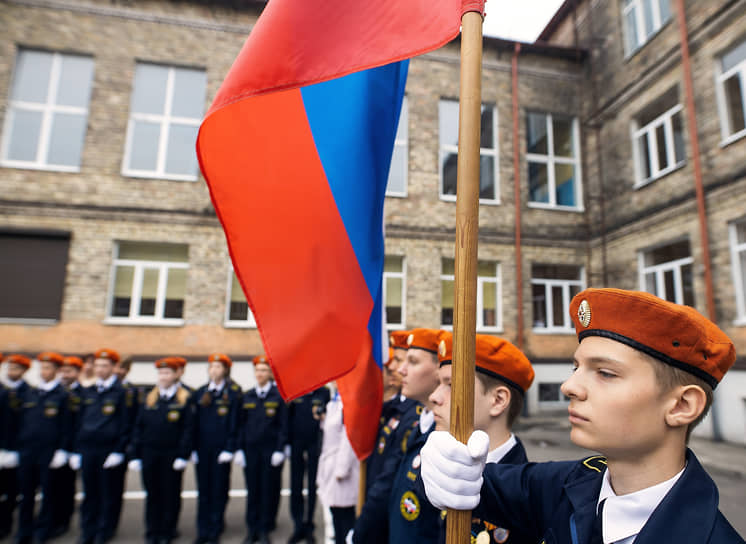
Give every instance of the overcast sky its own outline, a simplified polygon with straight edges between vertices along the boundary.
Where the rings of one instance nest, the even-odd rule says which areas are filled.
[[[533,42],[563,2],[563,0],[487,0],[485,10],[487,15],[484,22],[483,31],[484,35],[526,42]]]

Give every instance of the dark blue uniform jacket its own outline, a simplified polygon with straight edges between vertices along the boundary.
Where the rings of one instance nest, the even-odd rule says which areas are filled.
[[[112,452],[125,453],[130,440],[132,426],[129,418],[131,413],[127,410],[127,393],[119,381],[115,381],[113,386],[99,394],[95,386],[84,388],[80,394],[80,408],[77,435],[74,443],[73,450],[80,453],[85,452],[111,453]]]
[[[328,387],[321,387],[312,392],[291,401],[288,405],[288,439],[289,443],[306,444],[312,443],[319,440],[320,434],[320,421],[313,418],[313,410],[325,409],[326,405],[330,399],[330,393]]]
[[[605,467],[604,457],[592,457],[581,461],[532,464],[514,466],[499,464],[490,464],[485,467],[480,508],[525,529],[536,542],[548,544],[584,544],[589,542],[595,520],[597,503]],[[666,542],[706,544],[744,543],[742,539],[718,510],[718,493],[716,485],[702,467],[693,453],[688,449],[686,469],[669,493],[663,499],[635,539],[635,544],[658,544]]]
[[[259,449],[272,452],[277,451],[282,451],[287,443],[287,407],[276,386],[273,383],[264,399],[259,398],[255,388],[249,389],[243,396],[243,401],[241,413],[239,437],[239,447],[246,449]]]
[[[14,431],[10,436],[10,449],[20,451],[53,451],[58,449],[69,450],[71,433],[69,407],[69,395],[62,385],[58,384],[55,388],[47,392],[36,388],[26,387],[18,398],[22,400],[13,425]]]
[[[204,385],[195,392],[194,399],[196,411],[195,416],[195,426],[193,450],[219,453],[223,451],[234,452],[237,448],[242,393],[240,387],[234,383],[226,381],[219,395],[208,390],[209,384]]]
[[[129,457],[133,459],[142,459],[145,449],[163,454],[173,455],[175,458],[188,459],[192,450],[193,442],[194,407],[186,390],[182,388],[169,398],[165,399],[158,398],[156,402],[150,404],[146,396],[146,401],[140,408],[129,451]],[[155,391],[151,391],[148,395],[158,396],[157,387]]]

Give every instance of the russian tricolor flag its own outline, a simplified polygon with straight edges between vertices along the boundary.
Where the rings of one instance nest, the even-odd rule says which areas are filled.
[[[457,36],[463,11],[481,11],[483,2],[463,0],[270,0],[222,85],[201,126],[197,142],[199,162],[225,233],[236,273],[253,312],[282,395],[289,400],[338,378],[350,441],[361,459],[372,451],[381,403],[382,328],[383,204],[387,178],[407,74],[407,58],[437,48]]]

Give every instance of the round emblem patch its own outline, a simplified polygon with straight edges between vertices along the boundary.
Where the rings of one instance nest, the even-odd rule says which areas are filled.
[[[378,444],[378,449],[377,447],[378,454],[382,454],[385,448],[385,446],[386,442],[385,437],[381,437],[381,438]]]
[[[439,345],[439,349],[438,349],[440,357],[445,357],[447,352],[447,349],[445,340],[442,340]]]
[[[45,417],[54,417],[58,414],[58,410],[56,406],[52,406],[44,409],[44,413]]]
[[[266,413],[267,417],[272,417],[274,416],[276,412],[275,408],[266,408]]]
[[[105,415],[109,415],[113,414],[115,410],[115,406],[112,404],[106,404],[102,406],[102,413]]]
[[[417,469],[420,467],[421,463],[421,461],[420,454],[417,454],[414,458],[412,462],[412,468],[416,470]]]
[[[177,410],[173,410],[168,412],[167,417],[168,421],[173,422],[178,421],[180,417],[180,412]]]
[[[228,412],[228,407],[226,406],[219,406],[217,410],[217,414],[220,416],[225,416]]]
[[[402,495],[400,503],[400,511],[403,517],[408,521],[414,521],[419,517],[420,511],[420,503],[418,498],[412,491],[407,491]]]
[[[493,532],[493,538],[498,544],[502,544],[507,541],[510,533],[508,529],[497,527]]]
[[[583,300],[580,304],[579,308],[577,313],[579,322],[585,327],[589,326],[591,319],[591,308],[589,303],[587,300]]]

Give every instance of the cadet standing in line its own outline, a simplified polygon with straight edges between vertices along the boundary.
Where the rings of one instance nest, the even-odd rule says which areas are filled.
[[[718,489],[687,445],[691,430],[704,418],[712,402],[712,392],[736,359],[733,342],[713,323],[690,307],[672,303],[646,293],[613,289],[587,289],[574,296],[569,309],[580,344],[574,354],[572,375],[562,384],[562,391],[569,399],[570,439],[578,446],[602,453],[579,461],[519,465],[487,464],[488,438],[477,430],[465,445],[446,432],[432,433],[422,453],[422,474],[428,498],[440,508],[481,509],[530,531],[534,542],[647,544],[674,543],[744,543],[718,509]]]
[[[144,404],[139,412],[133,435],[133,439],[128,452],[131,459],[129,463],[130,469],[142,472],[142,479],[147,494],[145,508],[146,540],[147,544],[169,544],[175,537],[178,521],[178,500],[181,493],[183,472],[186,467],[193,442],[194,409],[188,392],[178,384],[177,369],[184,364],[182,357],[165,357],[154,362],[158,372],[158,383],[146,396]]]
[[[75,509],[76,473],[68,464],[52,471],[52,484],[54,505],[53,512],[53,527],[51,535],[54,538],[65,534],[69,529],[71,519]],[[78,377],[83,366],[83,360],[76,356],[68,356],[63,358],[63,363],[59,370],[60,382],[69,394],[69,413],[71,434],[75,435],[79,422],[81,395],[81,388]]]
[[[269,534],[274,523],[273,516],[273,501],[280,481],[281,467],[285,456],[282,450],[287,441],[287,407],[277,388],[270,380],[270,370],[269,361],[263,356],[256,356],[253,360],[257,386],[244,392],[239,437],[239,449],[236,453],[237,464],[243,466],[247,490],[246,513],[247,536],[243,544],[249,544],[258,541],[262,544],[269,544]]]
[[[476,337],[475,354],[474,428],[486,432],[489,438],[489,452],[486,463],[520,464],[528,462],[523,444],[511,431],[512,425],[522,410],[524,396],[534,379],[534,370],[525,355],[516,347],[504,339],[479,333]],[[501,519],[478,507],[473,513],[471,538],[482,544],[535,544],[535,540],[522,527],[513,525],[509,519]],[[435,431],[450,430],[452,350],[452,334],[444,333],[439,349],[440,368],[439,373],[440,384],[430,397],[435,418]],[[445,518],[441,527],[440,542],[446,543]]]
[[[13,515],[18,502],[18,471],[19,459],[15,445],[11,439],[16,433],[18,415],[24,398],[29,387],[22,377],[30,367],[31,359],[23,355],[13,354],[6,357],[4,361],[7,365],[7,378],[2,390],[2,401],[0,405],[2,412],[2,423],[0,451],[0,534],[4,538],[11,533],[13,525]]]
[[[15,544],[31,544],[32,538],[36,542],[45,542],[50,538],[53,522],[54,501],[51,485],[51,470],[58,469],[67,463],[70,443],[69,395],[56,377],[58,368],[63,362],[62,355],[52,352],[43,352],[38,355],[40,382],[36,387],[27,389],[21,399],[21,404],[16,416],[14,432],[10,437],[14,451],[19,457],[19,486],[22,498],[20,503],[18,529],[15,539]],[[41,487],[42,499],[38,515],[34,520],[36,492]]]
[[[208,371],[210,382],[196,391],[194,402],[195,410],[194,441],[192,458],[196,465],[198,489],[197,522],[198,535],[195,544],[217,543],[224,528],[224,516],[229,494],[231,465],[237,445],[238,421],[241,408],[242,392],[238,385],[228,381],[227,376],[232,364],[231,360],[226,354],[216,353],[208,357]]]
[[[315,542],[313,521],[316,501],[316,478],[322,439],[320,425],[321,415],[330,399],[329,389],[324,386],[292,401],[288,405],[288,436],[290,448],[291,492],[290,509],[294,524],[294,531],[288,542],[294,544],[305,540],[310,543]],[[303,493],[304,473],[307,473],[307,500],[304,501]]]
[[[402,458],[406,451],[406,444],[414,423],[418,420],[422,409],[422,404],[415,400],[405,397],[401,392],[384,404],[380,426],[375,449],[367,461],[366,492],[365,503],[359,516],[355,523],[353,534],[353,541],[358,544],[384,544],[389,542],[388,525],[388,504],[395,476]],[[390,336],[390,343],[394,355],[387,365],[391,372],[397,374],[401,380],[399,369],[407,357],[409,331],[393,331]]]
[[[74,443],[74,453],[70,458],[70,466],[75,470],[82,469],[84,498],[80,511],[81,533],[80,544],[102,544],[109,541],[113,536],[117,521],[118,504],[121,498],[117,496],[119,474],[111,470],[125,462],[125,453],[130,440],[131,428],[126,402],[126,392],[114,373],[114,365],[120,358],[116,351],[106,348],[97,350],[94,355],[94,371],[97,378],[93,386],[82,389],[78,429]]]

